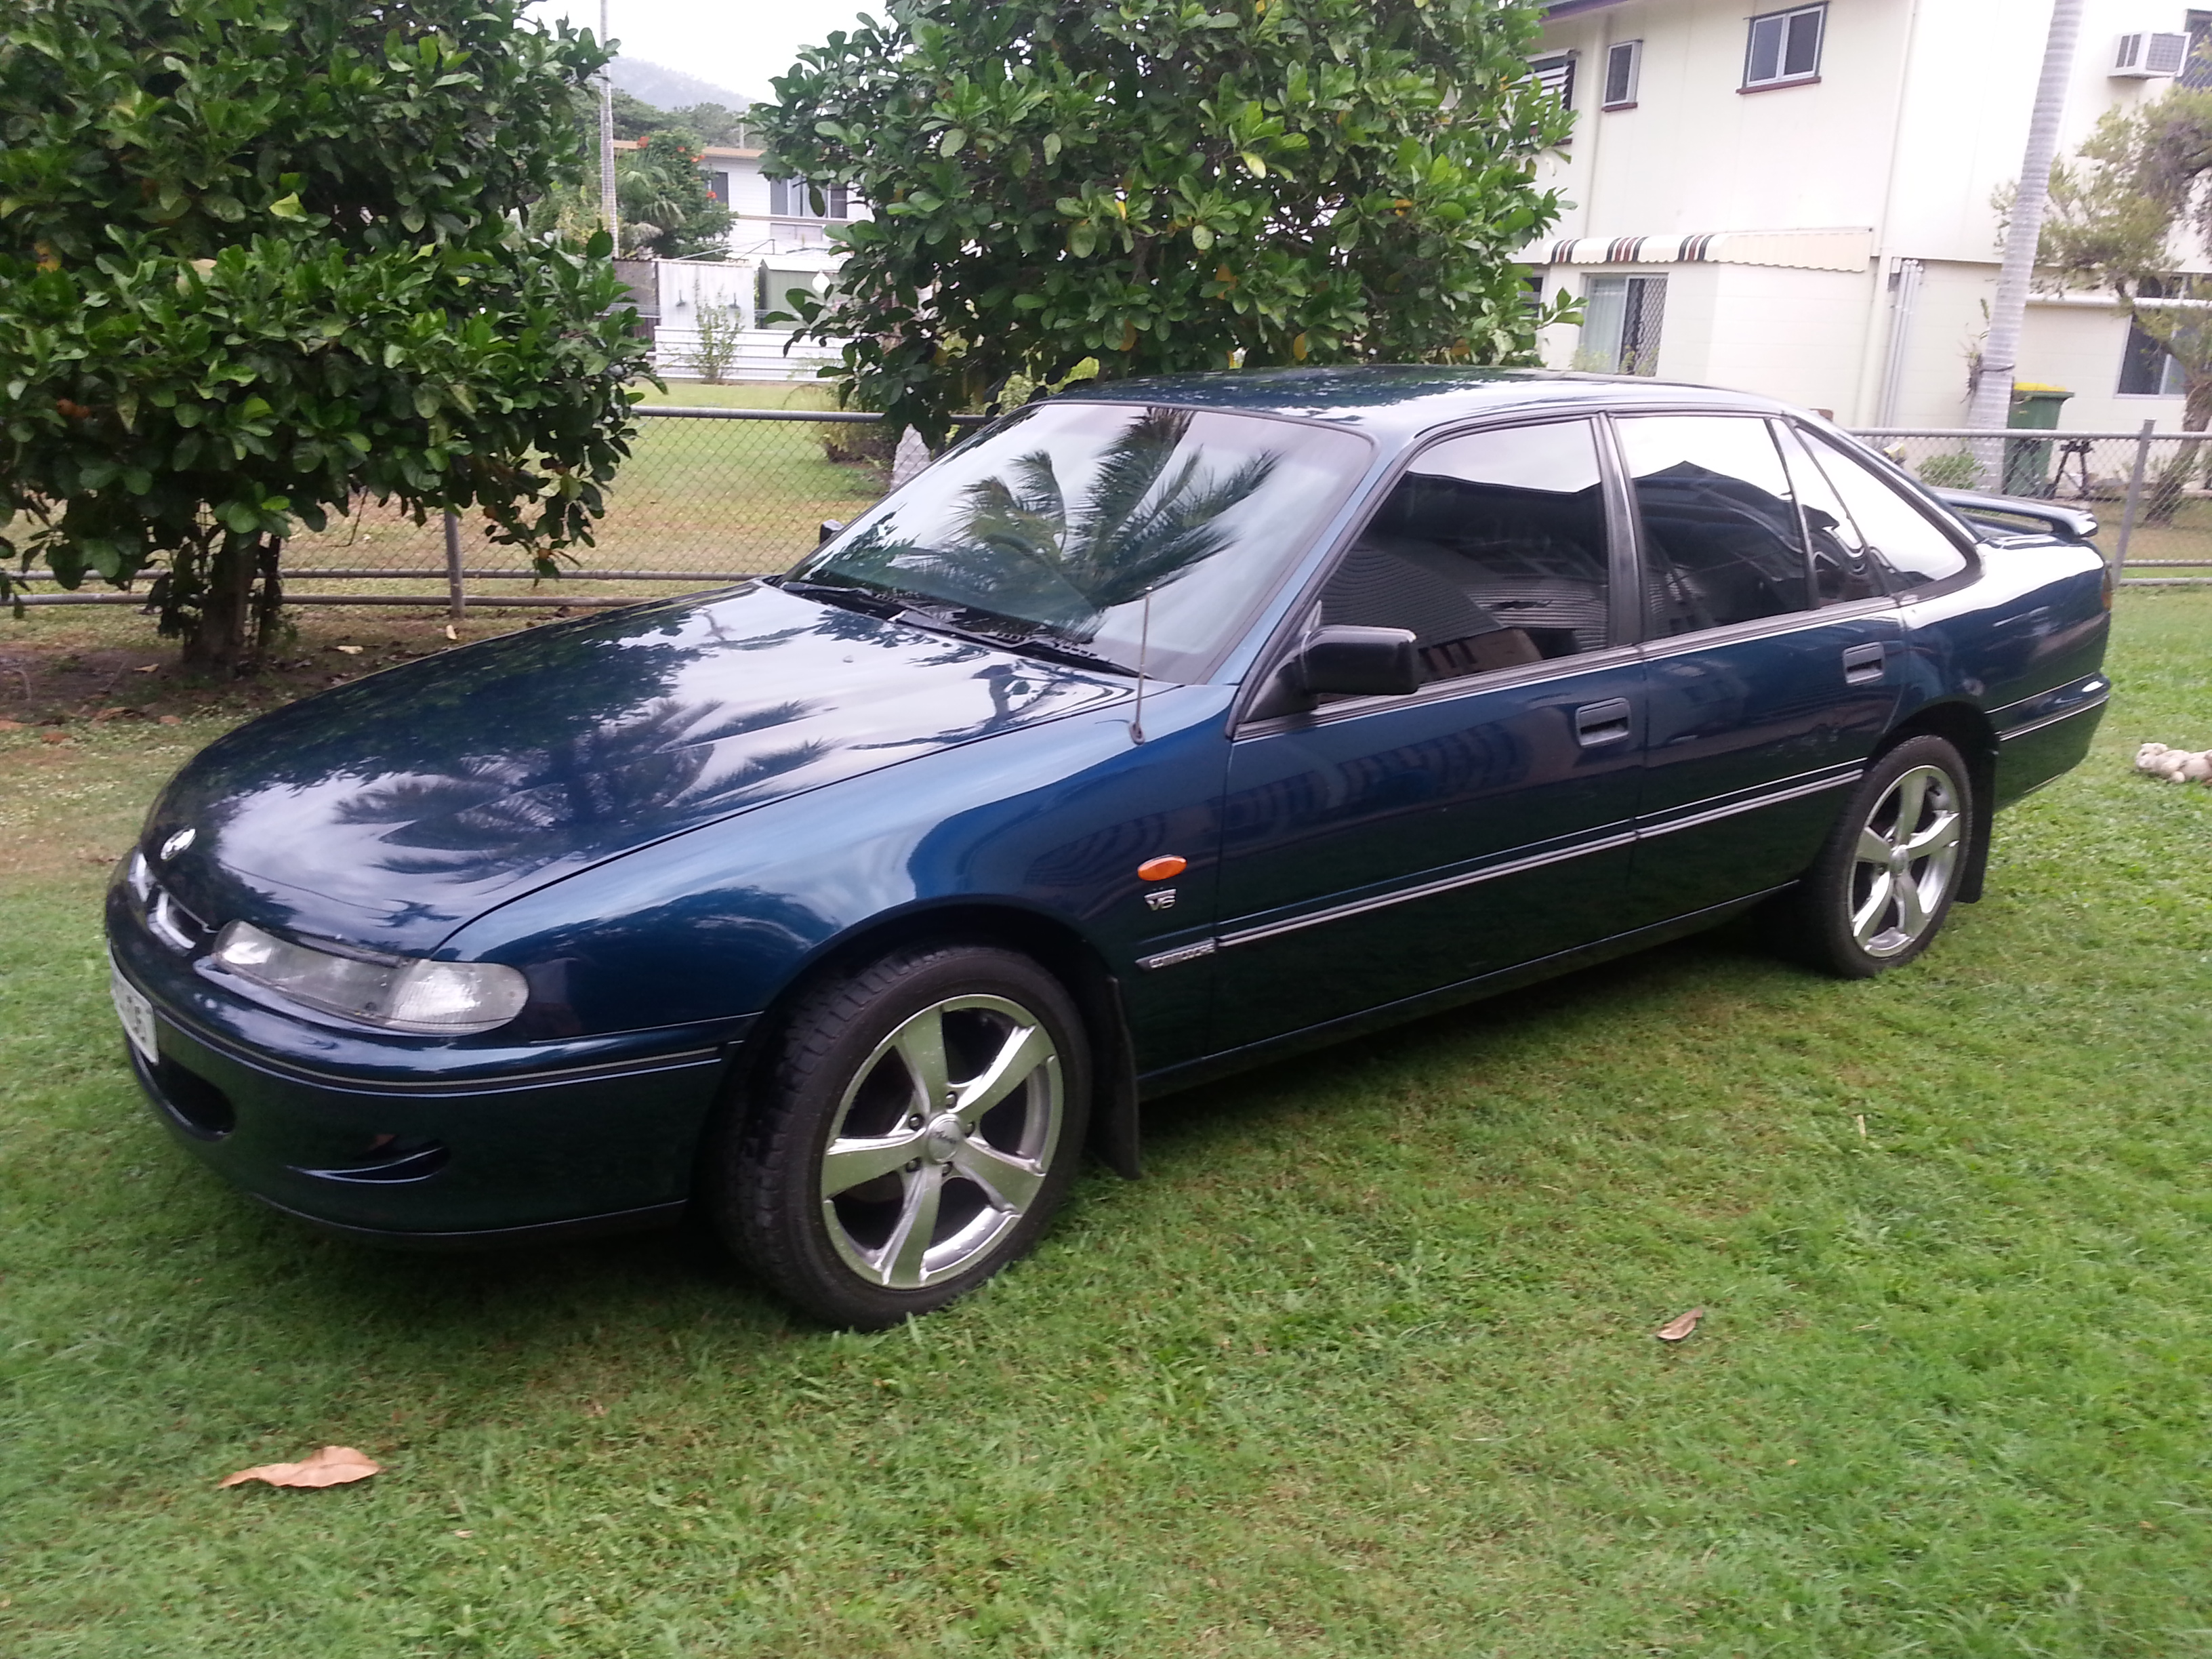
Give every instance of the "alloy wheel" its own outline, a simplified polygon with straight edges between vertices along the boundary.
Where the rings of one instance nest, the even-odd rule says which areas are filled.
[[[1850,926],[1857,945],[1871,957],[1887,958],[1910,950],[1931,927],[1950,889],[1961,851],[1964,822],[1958,784],[1942,767],[1923,764],[1902,773],[1880,797],[1858,832],[1850,889]]]
[[[820,1160],[819,1200],[830,1243],[847,1266],[871,1284],[897,1290],[918,1289],[954,1276],[991,1252],[1019,1223],[1043,1187],[1062,1128],[1066,1105],[1060,1054],[1040,1017],[1006,998],[972,994],[945,999],[912,1015],[877,1046],[845,1089]]]

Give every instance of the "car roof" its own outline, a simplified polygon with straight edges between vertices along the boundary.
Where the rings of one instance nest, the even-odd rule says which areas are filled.
[[[1069,389],[1054,399],[1161,404],[1317,420],[1397,439],[1443,424],[1483,415],[1605,408],[1707,409],[1770,413],[1788,411],[1790,406],[1753,394],[1645,378],[1528,368],[1495,368],[1420,365],[1379,365],[1261,369],[1086,383]]]

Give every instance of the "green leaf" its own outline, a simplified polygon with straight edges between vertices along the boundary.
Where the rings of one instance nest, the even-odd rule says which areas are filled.
[[[1255,178],[1267,177],[1267,168],[1264,161],[1255,153],[1248,150],[1240,153],[1240,158],[1246,170]]]
[[[274,201],[270,205],[269,211],[276,217],[290,220],[299,220],[306,217],[298,193],[295,191]]]
[[[967,143],[968,135],[963,129],[954,127],[945,131],[939,141],[939,149],[940,154],[948,158],[957,154]]]
[[[1201,252],[1212,248],[1214,243],[1214,234],[1211,228],[1203,223],[1196,223],[1190,227],[1190,235],[1194,246]]]

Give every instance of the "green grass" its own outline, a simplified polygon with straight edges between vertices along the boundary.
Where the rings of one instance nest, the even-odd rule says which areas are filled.
[[[2212,792],[2149,784],[2126,768],[2143,737],[2212,744],[2212,595],[2148,592],[2122,599],[2114,708],[2090,762],[2001,822],[1991,890],[1920,964],[1863,985],[1806,977],[1728,933],[1689,943],[1164,1103],[1153,1114],[1146,1182],[1091,1176],[1040,1254],[975,1298],[908,1329],[863,1338],[806,1329],[681,1241],[650,1239],[452,1261],[383,1256],[313,1237],[231,1194],[170,1146],[133,1098],[105,996],[94,908],[103,867],[161,776],[214,726],[88,731],[66,746],[0,736],[0,1650],[16,1659],[137,1656],[1437,1655],[2174,1656],[2212,1651],[2205,1377],[2211,1373]],[[358,1445],[389,1466],[373,1483],[314,1493],[215,1487],[224,1473],[331,1443]],[[1679,1351],[1649,1333],[1692,1304],[1710,1316]]]

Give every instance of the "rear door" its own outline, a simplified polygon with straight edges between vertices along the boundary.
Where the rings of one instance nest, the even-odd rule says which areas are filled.
[[[1618,930],[1628,873],[1639,770],[1644,669],[1623,629],[1633,613],[1618,601],[1633,571],[1615,528],[1626,509],[1601,477],[1597,428],[1579,418],[1487,430],[1443,440],[1419,455],[1328,579],[1310,622],[1411,629],[1428,678],[1416,696],[1346,699],[1245,727],[1233,741],[1225,805],[1216,1046],[1226,1049],[1356,1013],[1559,951]]]
[[[1621,416],[1613,423],[1636,510],[1642,568],[1650,707],[1645,773],[1628,911],[1642,923],[1687,914],[1788,883],[1807,868],[1898,705],[1902,622],[1874,562],[1847,533],[1848,515],[1787,426],[1752,414]]]

